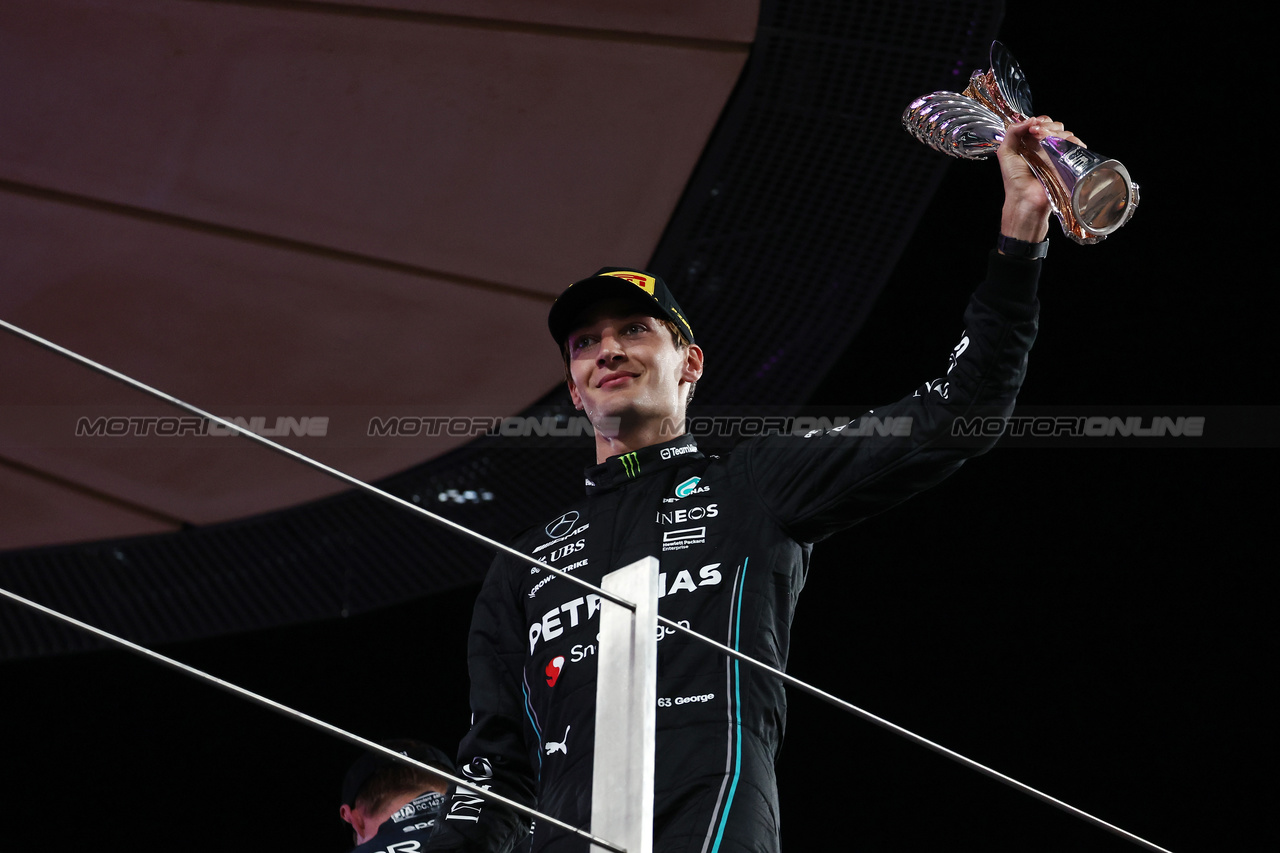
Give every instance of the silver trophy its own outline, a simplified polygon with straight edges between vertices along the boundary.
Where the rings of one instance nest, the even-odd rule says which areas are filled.
[[[990,50],[991,69],[974,72],[964,93],[941,91],[926,95],[912,102],[903,114],[903,124],[916,138],[933,148],[953,156],[971,159],[993,156],[1004,137],[1005,129],[1033,115],[1029,87],[1016,60],[1002,42],[994,41]],[[1022,154],[1044,187],[1065,234],[1078,243],[1092,245],[1127,223],[1139,203],[1139,191],[1124,165],[1064,139],[1053,137],[1040,141],[1040,154]]]

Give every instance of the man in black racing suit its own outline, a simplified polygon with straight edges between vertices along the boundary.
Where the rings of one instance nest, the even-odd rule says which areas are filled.
[[[687,320],[659,278],[642,271],[608,268],[570,287],[553,307],[549,325],[565,353],[571,396],[596,427],[597,465],[586,472],[586,498],[573,506],[548,510],[546,521],[513,543],[520,552],[597,585],[605,573],[649,555],[660,558],[660,614],[781,670],[786,667],[792,615],[806,576],[812,544],[945,478],[968,457],[987,451],[995,439],[961,441],[951,434],[956,418],[1011,413],[1037,327],[1036,289],[1050,209],[1043,190],[1017,154],[1049,135],[1076,138],[1043,117],[1012,126],[999,153],[1006,191],[1000,245],[966,311],[964,332],[940,378],[922,384],[912,395],[838,429],[746,440],[723,459],[703,454],[692,437],[658,427],[684,421],[684,405],[703,367]],[[462,774],[577,827],[590,828],[599,599],[570,581],[502,554],[495,560],[476,603],[468,644],[473,725],[458,749]],[[778,679],[731,659],[680,632],[659,626],[654,851],[708,853],[779,850],[779,816],[774,764],[785,722],[785,695]],[[465,789],[454,790],[428,848],[502,852],[523,841],[527,821]],[[532,851],[586,851],[586,841],[543,822],[534,824]]]
[[[447,787],[444,779],[419,767],[398,762],[381,753],[369,752],[355,760],[344,775],[339,816],[351,829],[356,846],[351,853],[415,853],[428,840],[441,813]],[[412,739],[391,739],[380,744],[415,760],[439,768],[453,770],[452,762],[448,755],[432,745]]]

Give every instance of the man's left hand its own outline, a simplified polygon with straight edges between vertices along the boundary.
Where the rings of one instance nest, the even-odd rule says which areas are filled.
[[[1085,148],[1083,141],[1065,128],[1062,122],[1053,121],[1049,116],[1038,116],[1010,126],[997,152],[1004,182],[1005,198],[1001,223],[1001,233],[1008,237],[1033,243],[1040,242],[1047,238],[1049,217],[1052,207],[1043,187],[1023,157],[1041,157],[1041,141],[1051,137],[1064,138]]]

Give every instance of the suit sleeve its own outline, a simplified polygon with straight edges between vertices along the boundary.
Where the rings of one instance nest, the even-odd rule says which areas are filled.
[[[458,747],[459,774],[486,789],[532,807],[535,803],[535,776],[524,734],[524,714],[522,621],[511,579],[516,575],[501,555],[493,563],[475,605],[468,643],[468,660],[472,725]],[[467,853],[507,853],[527,836],[529,821],[525,817],[466,788],[452,785],[428,850],[463,851]]]
[[[1026,371],[1027,356],[1038,329],[1038,303],[1035,296],[1041,263],[991,253],[986,280],[976,289],[965,312],[963,333],[947,359],[939,362],[945,371],[896,403],[875,409],[844,427],[802,435],[777,436],[753,440],[739,447],[749,481],[767,510],[797,541],[814,542],[896,504],[946,478],[967,459],[990,450],[1000,433],[990,428],[1011,414]]]

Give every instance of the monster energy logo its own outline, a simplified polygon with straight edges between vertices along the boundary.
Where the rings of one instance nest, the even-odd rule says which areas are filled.
[[[639,475],[640,471],[640,467],[636,452],[630,452],[619,457],[621,463],[628,478],[633,478]]]

